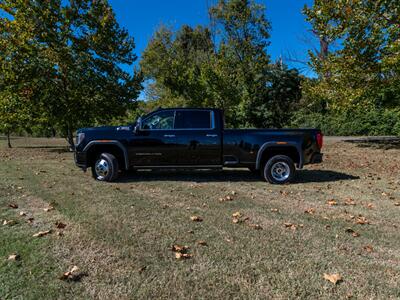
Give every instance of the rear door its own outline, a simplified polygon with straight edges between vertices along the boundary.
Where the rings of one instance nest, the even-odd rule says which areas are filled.
[[[191,166],[221,166],[222,148],[222,138],[220,130],[216,128],[215,115],[213,111],[200,109],[188,110],[176,110],[175,117],[175,130],[178,154],[177,163],[178,165]]]

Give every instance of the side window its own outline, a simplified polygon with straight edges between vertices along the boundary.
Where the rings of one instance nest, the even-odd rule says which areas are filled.
[[[174,111],[162,111],[162,112],[154,114],[142,121],[142,129],[146,130],[167,130],[171,129],[171,131],[174,127]]]
[[[201,110],[186,111],[184,110],[180,111],[176,111],[175,126],[176,129],[211,129],[212,127],[211,111]]]

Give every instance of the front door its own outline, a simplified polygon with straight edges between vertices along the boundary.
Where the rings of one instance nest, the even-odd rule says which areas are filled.
[[[177,143],[177,147],[179,154],[177,160],[177,165],[192,166],[218,166],[222,165],[221,159],[222,155],[222,142],[221,131],[216,128],[215,127],[214,113],[209,110],[195,109],[197,110],[176,110],[175,120],[175,124]]]
[[[132,159],[134,167],[147,166],[155,167],[159,166],[174,165],[176,164],[177,157],[176,146],[176,139],[174,127],[174,117],[175,111],[173,110],[156,112],[143,119],[141,128],[137,133],[131,142],[129,152]]]

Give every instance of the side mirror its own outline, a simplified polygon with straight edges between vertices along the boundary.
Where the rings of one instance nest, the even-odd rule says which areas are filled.
[[[142,119],[143,118],[139,117],[136,122],[135,126],[134,127],[134,131],[133,129],[134,134],[136,134],[140,131],[142,124]]]

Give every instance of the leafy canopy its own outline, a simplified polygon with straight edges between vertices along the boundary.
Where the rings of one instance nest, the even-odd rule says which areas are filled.
[[[299,99],[300,91],[300,81],[297,72],[288,69],[280,64],[271,64],[268,52],[270,24],[266,18],[264,6],[248,0],[221,0],[210,9],[210,23],[208,27],[198,26],[194,28],[187,25],[182,26],[176,32],[164,26],[157,31],[144,52],[141,62],[141,70],[149,83],[147,93],[152,107],[157,105],[166,106],[196,106],[201,107],[208,106],[224,108],[228,126],[269,126],[280,127],[284,125],[283,119],[287,119],[288,110],[284,110]],[[280,119],[276,114],[281,111],[287,111]],[[279,81],[285,82],[283,90]]]
[[[76,0],[72,1],[52,0],[5,0],[1,2],[0,7],[8,15],[1,18],[2,30],[0,45],[5,48],[7,63],[25,67],[20,71],[15,70],[14,84],[7,83],[15,87],[15,93],[21,93],[21,85],[30,85],[36,102],[31,108],[31,114],[43,114],[51,123],[56,124],[68,137],[72,146],[72,133],[77,127],[109,121],[114,116],[124,114],[127,108],[133,105],[140,89],[140,76],[132,76],[123,69],[122,65],[132,65],[137,57],[133,54],[134,42],[125,29],[120,28],[111,7],[106,0]],[[30,77],[22,80],[24,68],[38,71],[30,73]]]

